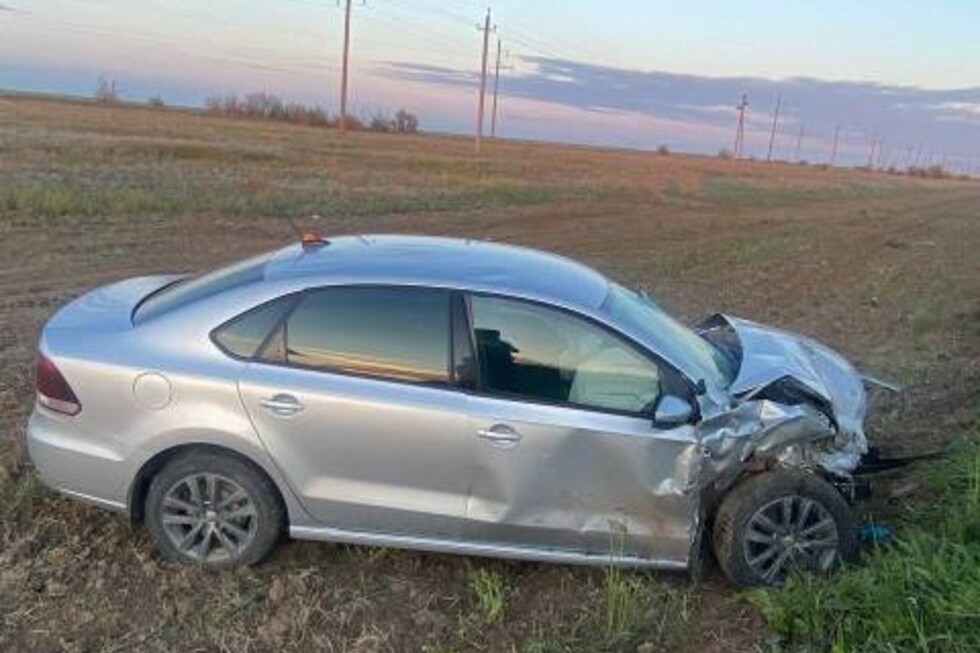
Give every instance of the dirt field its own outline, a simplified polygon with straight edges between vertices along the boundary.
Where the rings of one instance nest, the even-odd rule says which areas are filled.
[[[867,372],[896,381],[906,388],[901,397],[880,404],[871,424],[872,439],[886,449],[919,451],[941,447],[976,414],[980,375],[980,182],[914,180],[859,171],[517,143],[491,143],[482,162],[472,158],[470,141],[456,138],[334,133],[320,129],[204,117],[174,112],[0,96],[0,539],[0,651],[537,651],[753,651],[768,641],[763,620],[712,571],[697,585],[682,575],[626,573],[355,547],[289,542],[259,568],[219,576],[159,563],[143,531],[132,533],[125,519],[54,496],[39,487],[24,457],[24,427],[33,402],[32,355],[39,327],[58,305],[94,285],[138,274],[204,269],[281,245],[293,238],[283,216],[309,226],[312,213],[325,233],[419,232],[494,239],[550,249],[578,258],[625,282],[644,285],[671,310],[689,320],[720,310],[804,332],[840,349]]]

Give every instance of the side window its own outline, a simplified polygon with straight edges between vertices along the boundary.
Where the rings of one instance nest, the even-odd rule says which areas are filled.
[[[273,329],[295,300],[295,296],[286,296],[261,305],[235,318],[221,326],[213,332],[213,338],[217,345],[227,353],[240,358],[250,358],[254,357]]]
[[[471,302],[473,323],[480,370],[480,386],[486,392],[552,402],[568,403],[589,408],[639,413],[649,411],[660,396],[661,375],[658,366],[631,346],[598,326],[564,312],[521,301],[487,297],[473,296]]]
[[[336,287],[310,292],[289,316],[285,324],[285,362],[298,366],[396,380],[435,384],[449,383],[449,292],[428,289]]]

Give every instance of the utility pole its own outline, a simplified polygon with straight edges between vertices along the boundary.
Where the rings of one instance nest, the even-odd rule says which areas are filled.
[[[875,167],[879,169],[883,169],[884,165],[885,153],[885,140],[881,138],[878,143],[878,147],[877,162]]]
[[[480,154],[482,145],[485,104],[486,83],[487,73],[489,43],[491,13],[488,7],[484,24],[482,28],[478,27],[483,33],[483,44],[481,70],[479,93],[476,123],[475,148],[476,154]]]
[[[868,163],[867,166],[870,171],[874,169],[875,156],[875,152],[878,145],[878,137],[876,133],[872,137],[871,149],[869,153]]]
[[[734,150],[734,156],[735,160],[742,159],[744,152],[744,133],[745,113],[748,103],[747,94],[743,93],[741,96],[740,103],[737,105],[738,117]]]
[[[767,162],[771,161],[774,143],[774,140],[777,128],[779,115],[781,104],[781,97],[777,94],[776,102],[768,147],[767,158]]]
[[[920,162],[923,149],[922,143],[921,145],[920,143],[916,150],[913,165],[914,168],[918,168]]]
[[[801,121],[796,141],[794,156],[794,160],[798,161],[800,160],[801,148],[802,141],[804,134],[804,124]]]
[[[345,6],[344,33],[341,83],[340,132],[346,133],[347,121],[348,70],[350,37],[350,24],[352,0],[345,0]]]
[[[836,156],[837,156],[839,137],[840,129],[840,125],[838,122],[835,126],[834,137],[833,145],[829,164],[832,168],[835,164]]]
[[[496,135],[498,97],[499,79],[501,64],[501,41],[499,37],[497,39],[497,48],[493,92],[491,126],[491,137],[495,139]]]

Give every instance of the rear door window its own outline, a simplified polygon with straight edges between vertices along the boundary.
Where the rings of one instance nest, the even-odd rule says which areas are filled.
[[[296,300],[296,296],[287,296],[272,301],[255,308],[231,320],[215,330],[212,336],[215,343],[225,352],[235,357],[249,359],[257,355],[260,349],[284,315]]]
[[[293,366],[400,381],[440,385],[449,383],[450,317],[448,292],[436,289],[384,287],[335,287],[308,292],[284,323],[285,362]]]

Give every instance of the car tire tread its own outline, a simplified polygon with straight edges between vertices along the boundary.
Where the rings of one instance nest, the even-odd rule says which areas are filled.
[[[286,515],[278,490],[269,478],[252,464],[234,456],[211,451],[191,451],[174,457],[152,478],[145,502],[146,524],[158,551],[166,559],[173,562],[196,563],[207,569],[215,570],[255,564],[267,556],[275,546],[285,529]],[[248,492],[256,509],[258,524],[256,535],[238,558],[228,561],[205,563],[192,560],[179,552],[164,531],[160,521],[161,505],[169,488],[182,477],[200,472],[214,472],[232,479]]]
[[[747,478],[734,487],[723,499],[715,517],[712,537],[716,560],[725,576],[737,586],[744,587],[765,584],[751,569],[743,553],[742,538],[743,532],[755,511],[765,504],[780,496],[796,494],[821,503],[837,524],[839,542],[838,555],[845,562],[853,561],[857,552],[857,532],[853,515],[849,506],[841,494],[828,482],[810,473],[785,471],[780,470],[758,474]]]

